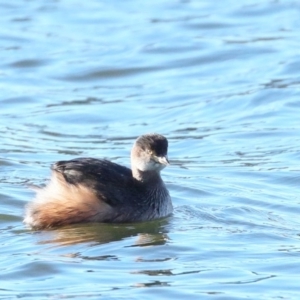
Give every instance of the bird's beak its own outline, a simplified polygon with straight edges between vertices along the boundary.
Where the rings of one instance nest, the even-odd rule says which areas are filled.
[[[169,165],[169,161],[167,156],[159,156],[161,157],[157,157],[159,163],[163,165]]]

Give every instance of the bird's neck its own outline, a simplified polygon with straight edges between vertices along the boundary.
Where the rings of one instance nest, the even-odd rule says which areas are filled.
[[[160,172],[156,171],[142,171],[136,168],[132,168],[132,174],[135,179],[141,182],[148,182],[150,181],[154,183],[158,183],[162,181],[160,174]]]

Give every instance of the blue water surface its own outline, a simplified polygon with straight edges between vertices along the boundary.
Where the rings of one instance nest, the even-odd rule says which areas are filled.
[[[299,185],[300,131],[299,110],[300,106],[299,3],[291,0],[199,1],[76,1],[0,0],[1,17],[0,22],[0,202],[0,258],[0,299],[7,299],[218,299],[299,299],[300,247],[299,222],[300,206]],[[166,219],[136,224],[82,224],[44,231],[31,231],[22,224],[24,207],[35,196],[31,186],[45,184],[50,174],[50,166],[53,162],[81,156],[103,157],[129,167],[129,151],[137,136],[150,132],[158,132],[168,137],[171,166],[161,172],[174,203],[174,214]]]

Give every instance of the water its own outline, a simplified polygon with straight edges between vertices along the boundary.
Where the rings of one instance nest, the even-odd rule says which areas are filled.
[[[1,1],[0,5],[1,12],[0,41],[1,64],[0,73],[1,106],[0,129],[0,202],[1,257],[0,270],[0,299],[57,299],[64,298],[87,299],[264,299],[299,299],[300,250],[299,225],[300,202],[299,191],[300,167],[299,109],[300,105],[299,6],[298,1],[195,1],[49,1]],[[134,139],[139,135],[148,132],[158,132],[168,137],[171,166],[163,171],[163,177],[170,191],[175,209],[174,215],[166,219],[146,223],[121,225],[101,224],[76,225],[49,231],[32,232],[22,225],[24,205],[35,195],[28,186],[44,184],[49,176],[49,166],[55,161],[82,156],[105,157],[120,164],[129,165],[129,152]]]

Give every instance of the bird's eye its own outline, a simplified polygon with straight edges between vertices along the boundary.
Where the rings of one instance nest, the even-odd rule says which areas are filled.
[[[148,149],[146,151],[147,154],[152,155],[153,153],[154,152]]]

